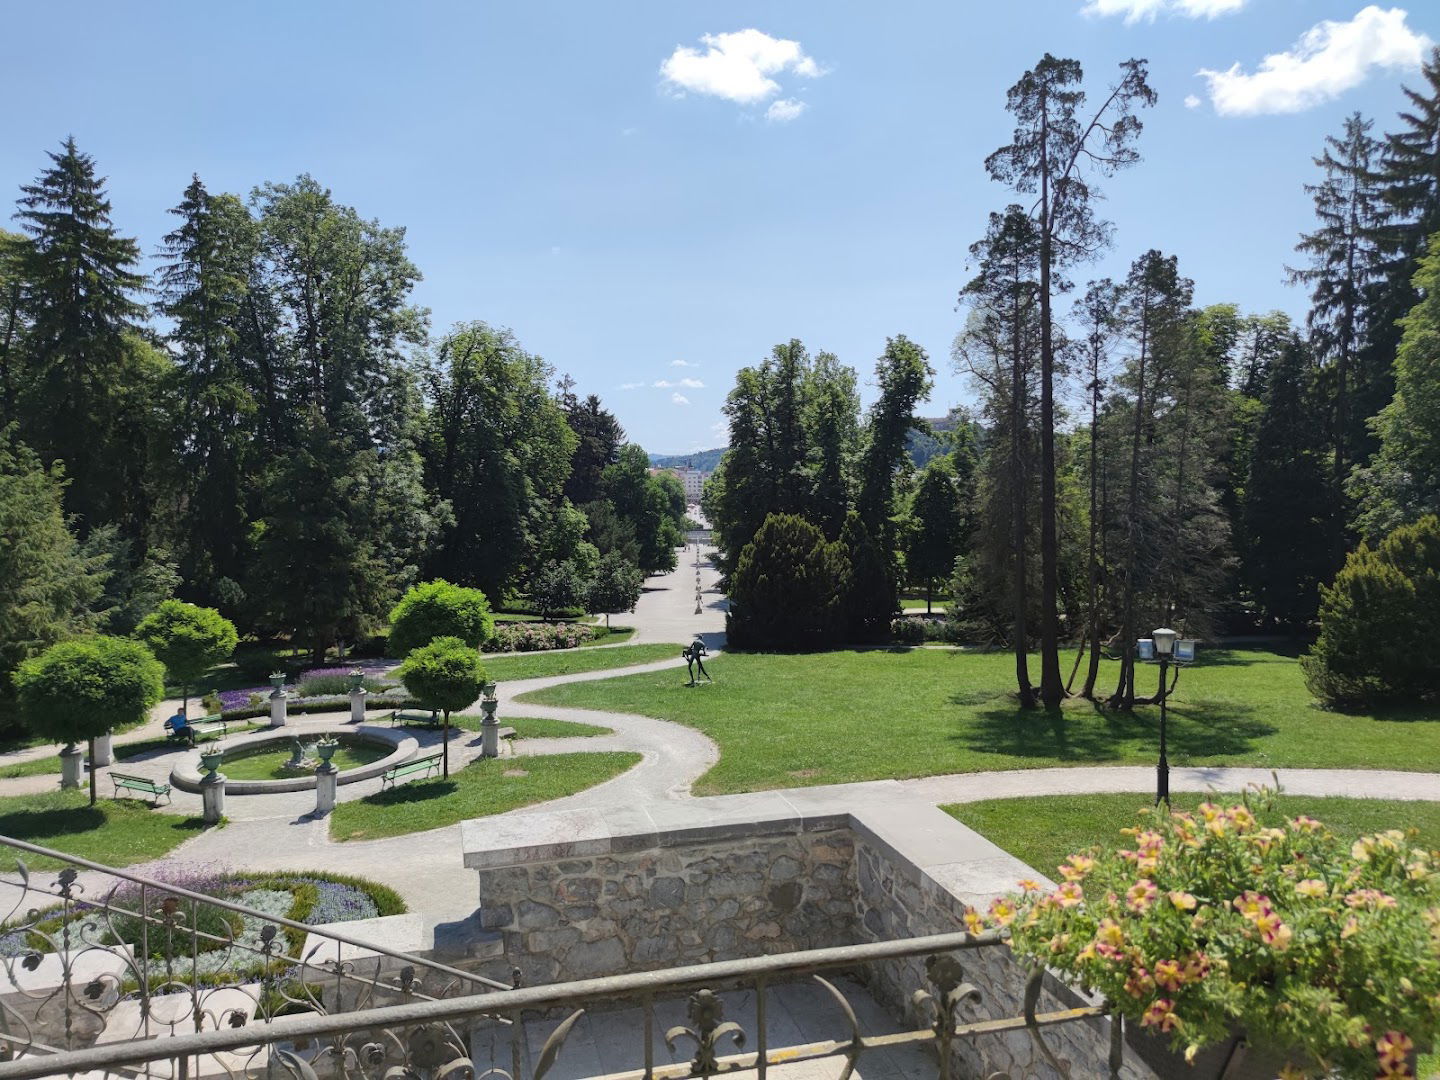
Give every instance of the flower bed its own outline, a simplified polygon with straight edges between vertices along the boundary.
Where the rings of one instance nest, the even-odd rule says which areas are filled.
[[[262,936],[270,921],[219,907],[176,899],[177,928],[171,943],[152,923],[142,939],[142,920],[125,912],[138,908],[139,887],[125,883],[109,900],[109,914],[100,916],[101,906],[80,903],[69,922],[73,935],[87,943],[139,945],[143,938],[151,950],[145,966],[148,976],[166,978],[166,947],[173,951],[169,967],[179,977],[191,973],[191,950],[195,950],[194,975],[207,980],[256,974],[264,968]],[[251,874],[220,874],[192,867],[168,879],[172,884],[244,905],[265,914],[311,925],[359,920],[406,912],[406,904],[391,888],[359,878],[323,873],[268,872]],[[0,956],[23,956],[30,952],[49,952],[65,926],[58,914],[40,913],[29,929],[0,934]],[[273,955],[283,964],[298,956],[306,934],[286,927]],[[156,903],[157,890],[150,890],[148,902]],[[192,924],[200,933],[193,936],[188,930]]]
[[[1289,1076],[1407,1076],[1415,1045],[1432,1045],[1440,1031],[1440,854],[1417,848],[1399,829],[1361,838],[1349,846],[1312,817],[1285,818],[1274,810],[1269,790],[1230,807],[1203,802],[1196,813],[1153,811],[1138,828],[1123,830],[1134,847],[1072,854],[1058,872],[1065,882],[1051,893],[1023,881],[1024,895],[995,901],[987,918],[972,913],[973,924],[1010,927],[1013,948],[1025,961],[1059,970],[1102,992],[1119,1012],[1168,1039],[1191,1060],[1199,1049],[1237,1033],[1291,1061]]]
[[[584,624],[572,623],[524,623],[497,623],[493,636],[481,646],[485,652],[530,652],[569,648],[573,648],[595,639],[596,633],[594,628]]]

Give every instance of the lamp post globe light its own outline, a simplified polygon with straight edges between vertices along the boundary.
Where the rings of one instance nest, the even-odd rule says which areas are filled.
[[[1172,629],[1163,627],[1153,630],[1150,639],[1141,639],[1137,643],[1137,654],[1140,659],[1157,659],[1160,666],[1159,690],[1160,724],[1159,760],[1157,765],[1156,788],[1156,806],[1163,800],[1168,807],[1170,803],[1169,782],[1169,769],[1167,751],[1167,704],[1168,694],[1167,681],[1168,667],[1174,657],[1178,633]],[[1187,641],[1189,658],[1194,658],[1194,641]]]

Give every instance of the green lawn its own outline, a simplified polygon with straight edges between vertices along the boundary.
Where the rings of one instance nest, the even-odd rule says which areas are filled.
[[[1013,698],[1013,656],[939,649],[897,649],[793,655],[724,654],[706,662],[716,682],[688,688],[683,668],[554,687],[524,695],[527,702],[641,713],[698,727],[721,744],[722,760],[695,785],[700,794],[976,771],[1104,763],[1152,764],[1156,757],[1158,709],[1144,706],[1129,714],[1105,711],[1078,699],[1057,712],[1018,709]],[[1170,709],[1169,751],[1172,765],[1239,764],[1273,767],[1356,767],[1431,770],[1440,764],[1440,707],[1360,715],[1323,711],[1306,692],[1297,660],[1272,651],[1215,651],[1202,654],[1202,662],[1184,671]],[[1156,677],[1153,670],[1142,671],[1142,689]],[[1113,680],[1115,667],[1108,664],[1102,673]]]
[[[614,734],[612,729],[588,724],[543,717],[507,718],[502,717],[498,719],[499,726],[515,728],[517,739],[552,737],[587,737]],[[460,714],[451,716],[451,725],[467,731],[478,732],[482,729],[483,716],[479,715]]]
[[[1120,829],[1137,824],[1139,812],[1153,804],[1153,796],[1127,793],[1008,798],[942,806],[943,810],[1036,869],[1050,876],[1067,855],[1095,845],[1118,846]],[[1391,828],[1418,828],[1420,846],[1440,850],[1440,804],[1408,801],[1280,795],[1276,800],[1276,809],[1287,818],[1305,813],[1327,824],[1337,835],[1350,838]],[[1172,796],[1172,808],[1191,810],[1201,801],[1238,802],[1237,795],[1178,793]]]
[[[8,779],[47,774],[59,774],[61,770],[59,748],[55,747],[52,752],[43,756],[0,767],[0,779]]]
[[[679,644],[648,644],[609,649],[572,650],[515,654],[486,654],[482,656],[482,663],[489,677],[497,682],[514,681],[637,665],[665,659],[678,659],[683,646]]]
[[[61,771],[58,745],[52,752],[40,757],[0,767],[0,780],[36,775],[53,774],[58,775]],[[177,750],[181,748],[179,743],[162,737],[114,746],[114,755],[117,761],[126,761],[160,752]],[[253,730],[266,725],[260,724],[231,725],[230,734]],[[197,743],[216,740],[224,737],[218,732],[197,736]]]
[[[117,867],[162,857],[204,828],[200,818],[186,818],[152,809],[147,801],[101,798],[95,807],[88,806],[88,793],[84,789],[0,798],[0,835],[23,840]],[[50,869],[60,865],[57,861],[0,848],[0,854],[10,864],[17,854],[32,869]]]
[[[264,752],[224,759],[220,771],[230,780],[271,780],[291,778],[301,774],[283,767],[291,755],[291,749],[269,749]],[[368,743],[341,744],[330,760],[342,772],[368,765],[392,753],[391,747]]]
[[[353,801],[339,803],[329,819],[330,836],[335,840],[374,839],[437,828],[468,819],[490,815],[566,796],[611,779],[639,762],[642,756],[634,752],[560,754],[534,757],[482,759],[452,773],[448,779],[416,781]]]

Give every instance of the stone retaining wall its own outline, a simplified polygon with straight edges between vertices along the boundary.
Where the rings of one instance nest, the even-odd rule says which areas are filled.
[[[966,903],[867,829],[861,820],[856,825],[855,861],[858,914],[863,940],[872,941],[963,931]],[[982,995],[978,1005],[962,1008],[960,1023],[992,1017],[1023,1015],[1027,971],[1015,963],[1007,947],[997,946],[959,952],[965,980],[975,985]],[[989,1076],[995,1072],[1039,1080],[1064,1080],[1026,1031],[957,1040],[953,1047],[956,1076]],[[1047,1047],[1070,1068],[1069,1078],[1108,1077],[1110,1026],[1108,1019],[1055,1025],[1042,1032]],[[930,1020],[916,1014],[910,1000],[916,987],[929,988],[921,956],[868,965],[869,987],[876,1000],[917,1028]],[[1054,980],[1047,978],[1036,1012],[1057,1011],[1090,1003]],[[1121,1075],[1124,1080],[1150,1080],[1154,1075],[1128,1050]]]
[[[592,812],[542,813],[464,823],[465,864],[478,872],[481,921],[492,937],[485,973],[502,978],[513,964],[526,984],[582,979],[706,962],[959,931],[967,904],[981,908],[1036,872],[933,806],[895,794],[852,811],[834,797],[788,792]],[[1016,1078],[1060,1078],[1026,1032],[987,1035],[955,1042],[955,1077],[985,1077],[1003,1071]],[[1003,946],[960,952],[966,978],[981,991],[981,1001],[961,1015],[960,1022],[1022,1016],[1026,976]],[[1069,1068],[1073,1079],[1108,1076],[1110,1021],[1098,1019],[1047,1028],[1045,1043]],[[908,1025],[929,1026],[909,1004],[914,990],[930,988],[921,957],[869,965],[858,971],[878,1001]],[[1090,1003],[1050,979],[1038,1007],[1043,1013]],[[1153,1080],[1154,1075],[1128,1050],[1123,1080]]]
[[[519,968],[526,984],[582,979],[689,964],[817,948],[856,940],[852,877],[853,837],[848,828],[801,834],[791,830],[773,834],[479,870],[483,928],[501,933],[506,961]]]

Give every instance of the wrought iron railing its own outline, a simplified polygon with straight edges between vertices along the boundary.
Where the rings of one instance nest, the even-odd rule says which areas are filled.
[[[961,957],[968,951],[1002,943],[1002,935],[960,933],[743,959],[534,987],[511,987],[461,970],[330,932],[303,956],[279,946],[283,928],[315,935],[314,928],[177,887],[0,837],[10,847],[71,863],[46,886],[22,866],[9,885],[59,901],[48,912],[35,909],[5,927],[7,935],[23,930],[29,949],[3,959],[8,983],[0,989],[0,1080],[82,1073],[107,1076],[348,1078],[458,1080],[480,1076],[503,1080],[546,1080],[581,1017],[625,1002],[639,1006],[643,1020],[643,1059],[626,1080],[670,1080],[754,1069],[762,1080],[772,1066],[839,1058],[843,1080],[877,1051],[910,1045],[929,1048],[940,1080],[950,1080],[957,1043],[1021,1032],[1059,1076],[1069,1072],[1042,1034],[1055,1026],[1095,1020],[1107,1011],[1098,1005],[1039,1012],[1043,972],[1030,976],[1019,1016],[969,1020],[963,1010],[981,999],[980,990],[965,980]],[[927,986],[915,988],[909,1005],[922,1024],[913,1030],[867,1034],[833,974],[923,956]],[[797,980],[809,980],[832,1002],[838,1021],[835,1037],[777,1047],[769,1042],[768,992]],[[196,929],[202,903],[265,919],[275,928],[253,947]],[[75,868],[107,873],[138,886],[138,903],[118,907],[114,889],[94,903],[82,900]],[[687,1022],[662,1032],[673,1060],[657,1061],[657,1004],[685,995]],[[753,990],[756,1011],[751,1032],[725,1017],[721,991],[738,987]],[[200,977],[201,944],[226,950],[236,973],[224,981]],[[527,1052],[525,1020],[563,1016],[537,1054]],[[141,952],[115,945],[117,918],[140,919]],[[1111,1023],[1108,1070],[1116,1078],[1122,1063],[1119,1018]],[[373,965],[345,958],[342,945],[375,953]],[[149,934],[159,934],[157,969],[141,959],[157,956]],[[47,964],[55,984],[34,983]]]

